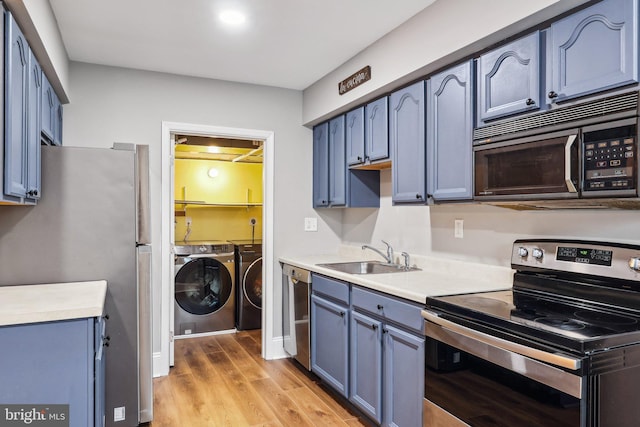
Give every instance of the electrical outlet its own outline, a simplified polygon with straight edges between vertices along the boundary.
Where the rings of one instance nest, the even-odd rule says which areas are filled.
[[[464,234],[463,231],[463,225],[464,221],[461,219],[457,219],[455,220],[454,221],[454,237],[462,239]]]
[[[315,232],[318,230],[317,225],[317,218],[313,217],[306,217],[304,220],[304,231],[311,232]]]
[[[187,226],[191,226],[192,222],[192,218],[190,217],[185,217],[185,221]]]

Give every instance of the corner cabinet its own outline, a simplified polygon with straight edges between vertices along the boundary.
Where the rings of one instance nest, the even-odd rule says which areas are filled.
[[[550,75],[547,89],[547,102],[552,103],[636,82],[638,81],[638,17],[637,0],[604,0],[551,24],[548,35],[548,45],[549,49],[547,59]]]
[[[540,31],[536,32],[486,53],[479,57],[477,61],[477,81],[478,123],[519,113],[540,109],[540,53]]]
[[[311,309],[311,370],[343,396],[348,398],[349,382],[349,360],[348,356],[349,342],[349,284],[318,275],[313,275],[312,284]]]
[[[472,136],[473,128],[473,62],[466,62],[431,77],[427,97],[427,193],[431,195],[435,201],[462,200],[471,200],[473,192]]]
[[[100,318],[84,318],[71,320],[17,325],[0,327],[0,339],[3,349],[0,353],[0,401],[4,404],[32,405],[36,407],[51,405],[69,405],[67,416],[70,427],[104,426],[104,379],[105,358],[103,342],[104,336],[104,320]]]
[[[358,117],[353,115],[342,115],[314,127],[313,132],[313,208],[334,207],[379,207],[379,196],[380,192],[379,171],[375,170],[350,170],[347,166],[347,140],[354,141],[359,139],[358,133],[363,136],[362,122],[358,122]]]
[[[426,189],[425,124],[425,82],[421,81],[412,85],[392,93],[389,102],[389,112],[390,144],[392,148],[392,203],[426,203],[427,199]]]

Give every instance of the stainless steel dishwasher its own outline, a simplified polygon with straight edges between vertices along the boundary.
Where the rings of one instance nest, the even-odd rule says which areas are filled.
[[[310,370],[310,313],[309,304],[311,281],[311,273],[304,269],[286,264],[283,264],[283,343],[285,352],[295,359],[307,369]]]

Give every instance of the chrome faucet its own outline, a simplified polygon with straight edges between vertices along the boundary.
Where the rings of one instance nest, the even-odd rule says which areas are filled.
[[[394,264],[394,254],[393,249],[390,244],[383,240],[382,239],[382,243],[384,243],[387,247],[386,251],[386,255],[380,250],[376,248],[369,245],[362,245],[362,250],[369,249],[377,253],[383,257],[389,265],[390,264]]]
[[[404,259],[404,268],[408,270],[409,268],[410,270],[410,255],[406,252],[402,252],[401,254]]]

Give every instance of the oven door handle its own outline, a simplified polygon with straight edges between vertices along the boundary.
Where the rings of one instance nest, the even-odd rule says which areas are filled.
[[[493,346],[509,352],[517,353],[527,357],[558,366],[573,370],[578,370],[581,366],[581,360],[554,353],[550,353],[496,337],[460,325],[442,318],[436,313],[422,309],[422,315],[426,320],[464,336],[470,339],[478,341],[490,346]]]
[[[577,193],[577,190],[571,176],[572,172],[572,157],[571,155],[572,147],[578,135],[570,135],[567,140],[565,147],[565,181],[567,188],[570,193]]]

